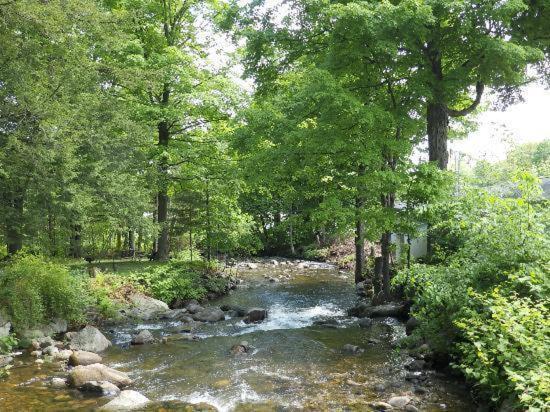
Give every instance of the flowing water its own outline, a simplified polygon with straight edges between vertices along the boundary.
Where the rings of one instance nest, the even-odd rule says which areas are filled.
[[[358,328],[356,320],[345,316],[345,310],[356,302],[352,277],[329,266],[319,265],[304,270],[295,265],[274,266],[263,264],[257,269],[240,271],[245,283],[228,296],[208,304],[213,305],[231,304],[243,307],[263,307],[269,310],[268,319],[260,324],[246,325],[238,318],[196,326],[193,332],[200,340],[187,340],[188,332],[186,325],[171,321],[119,326],[105,332],[115,345],[104,354],[104,364],[129,373],[136,383],[131,387],[155,402],[146,410],[195,410],[189,404],[209,404],[221,411],[368,411],[370,401],[386,401],[393,395],[407,394],[413,398],[412,404],[422,411],[468,411],[475,410],[464,387],[449,377],[432,373],[423,387],[425,393],[415,395],[413,385],[405,380],[407,356],[395,349],[395,344],[404,334],[404,326],[392,318],[378,319],[370,329]],[[106,399],[87,397],[74,390],[54,390],[43,384],[48,377],[65,375],[57,364],[34,366],[31,359],[21,358],[24,364],[14,368],[11,376],[0,384],[0,411],[35,411],[90,410],[105,403]],[[130,337],[140,329],[148,329],[158,337],[169,336],[168,343],[133,347],[129,346]],[[253,348],[249,354],[236,356],[230,354],[230,347],[245,340]],[[341,347],[347,343],[362,347],[366,351],[357,355],[344,354]],[[338,325],[324,326],[313,323],[322,319],[335,319]],[[291,277],[274,283],[265,279],[265,275]]]

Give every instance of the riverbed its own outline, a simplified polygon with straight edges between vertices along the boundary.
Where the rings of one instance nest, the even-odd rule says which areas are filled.
[[[131,388],[140,392],[154,402],[145,410],[209,410],[206,404],[220,411],[369,411],[371,402],[386,401],[393,396],[406,395],[412,399],[410,404],[422,411],[475,411],[465,386],[451,377],[431,371],[425,372],[426,378],[420,385],[407,382],[405,365],[410,359],[405,353],[396,349],[397,343],[404,335],[404,325],[393,318],[376,319],[370,328],[359,328],[356,319],[346,316],[346,310],[356,302],[352,275],[325,264],[276,264],[265,261],[252,270],[241,265],[237,274],[243,281],[238,288],[223,298],[209,302],[207,306],[235,305],[247,308],[262,307],[268,309],[268,318],[263,323],[246,325],[241,318],[230,318],[220,322],[196,325],[191,332],[188,326],[175,321],[161,321],[105,327],[101,330],[112,340],[114,346],[102,354],[105,365],[127,372],[135,382]],[[76,390],[49,388],[45,382],[52,376],[67,376],[59,364],[34,365],[34,359],[21,357],[7,380],[0,382],[0,411],[48,411],[91,410],[106,403],[109,399],[86,396]],[[166,337],[168,343],[138,346],[129,346],[131,336],[141,329],[148,329],[158,338]],[[248,354],[236,356],[230,353],[230,347],[245,340],[252,348]],[[365,350],[359,354],[345,353],[341,348],[346,344],[356,345]],[[328,325],[317,324],[324,320],[330,320]],[[199,339],[189,340],[190,333]]]

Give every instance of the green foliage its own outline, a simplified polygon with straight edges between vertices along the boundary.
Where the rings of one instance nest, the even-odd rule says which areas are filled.
[[[201,299],[205,298],[208,292],[217,293],[221,293],[227,289],[227,280],[216,276],[216,264],[212,262],[188,261],[175,261],[173,260],[168,263],[153,267],[146,271],[132,273],[128,278],[131,282],[142,287],[144,291],[152,296],[169,304],[176,300]]]
[[[48,261],[38,256],[26,255],[18,255],[7,265],[0,270],[0,302],[6,309],[16,331],[42,324],[56,318],[60,318],[75,322],[82,321],[84,317],[84,312],[88,301],[84,291],[83,280],[71,275],[65,266]]]
[[[549,330],[547,300],[549,295],[548,264],[550,260],[550,243],[547,235],[550,224],[550,216],[545,202],[540,199],[540,180],[527,173],[519,173],[517,177],[517,184],[523,195],[519,198],[498,198],[473,188],[468,194],[447,205],[448,218],[437,226],[459,240],[455,249],[440,249],[439,265],[415,265],[409,270],[402,270],[394,281],[404,286],[406,291],[414,300],[413,313],[420,321],[420,327],[415,331],[416,337],[426,339],[437,352],[453,354],[457,365],[476,385],[480,392],[498,404],[512,395],[522,407],[544,410],[548,388],[548,372],[546,364],[550,349],[548,343]]]
[[[11,352],[13,348],[17,347],[18,341],[17,336],[16,338],[15,334],[11,334],[7,336],[6,337],[0,338],[0,354],[7,354]]]
[[[303,255],[305,259],[321,261],[323,261],[327,259],[329,255],[329,248],[320,248],[316,245],[315,244],[305,248],[304,249]]]
[[[501,290],[497,287],[492,291],[484,294],[470,293],[470,306],[465,308],[456,324],[463,336],[463,340],[457,346],[461,359],[457,366],[470,379],[478,383],[488,398],[495,402],[512,397],[517,400],[517,407],[527,408],[531,411],[542,411],[550,409],[550,366],[548,362],[550,355],[550,311],[547,304]]]

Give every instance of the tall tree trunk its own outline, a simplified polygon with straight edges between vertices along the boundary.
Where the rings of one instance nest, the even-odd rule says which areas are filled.
[[[207,231],[206,235],[207,245],[207,260],[210,261],[211,259],[211,225],[210,204],[210,195],[208,182],[207,180],[206,193],[206,204],[207,226]]]
[[[82,226],[79,224],[73,224],[72,227],[72,231],[70,247],[70,252],[71,256],[75,258],[79,258],[82,257],[81,236]]]
[[[364,248],[365,244],[364,231],[364,225],[363,221],[362,210],[364,207],[364,200],[362,192],[362,182],[359,182],[355,201],[355,217],[356,221],[355,234],[355,283],[360,283],[363,279],[365,256]],[[358,179],[365,175],[365,167],[361,164],[358,169]]]
[[[168,213],[169,204],[168,185],[168,168],[167,161],[163,155],[159,163],[160,183],[157,199],[157,219],[160,229],[157,241],[157,251],[156,260],[165,261],[169,259],[169,236]],[[168,147],[169,139],[170,136],[168,123],[165,121],[161,121],[158,126],[159,146],[166,148]],[[168,89],[165,89],[165,93],[163,95],[163,102],[168,103],[169,95]]]
[[[390,259],[391,251],[390,244],[391,232],[385,232],[381,238],[381,256],[382,260],[381,264],[382,286],[382,290],[385,302],[391,300],[390,283]]]
[[[55,231],[55,218],[51,211],[51,209],[49,209],[48,214],[48,225],[47,232],[48,234],[50,254],[55,257],[57,254],[56,238]]]
[[[448,163],[448,155],[447,146],[449,122],[449,117],[445,103],[432,102],[427,105],[427,130],[428,138],[429,160],[435,162],[441,170],[446,170]]]
[[[135,257],[135,234],[134,230],[130,229],[128,232],[128,248],[129,256],[133,258]]]
[[[23,245],[23,216],[24,196],[22,192],[20,193],[12,193],[11,198],[9,201],[9,205],[11,209],[11,213],[6,216],[6,241],[8,253],[9,255],[13,255],[22,249]]]
[[[365,242],[364,237],[364,225],[361,218],[357,218],[356,222],[355,235],[355,283],[359,283],[363,280],[364,264],[365,259],[364,246]]]

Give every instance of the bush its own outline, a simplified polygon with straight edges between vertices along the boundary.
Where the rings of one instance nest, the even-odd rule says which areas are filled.
[[[309,260],[320,261],[325,261],[329,256],[329,248],[319,248],[315,245],[311,246],[306,247],[303,253],[304,258]]]
[[[412,313],[421,322],[411,340],[427,341],[435,351],[453,356],[456,365],[481,393],[497,404],[512,397],[521,407],[543,411],[548,402],[548,367],[544,364],[550,356],[548,312],[547,300],[549,294],[548,269],[547,265],[550,260],[550,243],[547,236],[550,221],[547,205],[540,199],[537,180],[527,175],[522,175],[519,184],[524,196],[518,199],[502,199],[474,191],[446,209],[454,211],[439,227],[461,240],[454,251],[439,256],[439,265],[414,265],[410,269],[400,271],[394,282],[404,287],[406,293],[414,302]]]
[[[463,334],[464,341],[457,344],[461,359],[457,367],[462,370],[466,377],[478,383],[482,391],[494,402],[504,399],[517,399],[516,406],[541,411],[550,409],[550,351],[550,312],[547,306],[527,298],[519,298],[516,294],[502,295],[498,287],[486,295],[470,292],[473,308],[466,308],[456,325]]]
[[[11,334],[5,337],[1,338],[0,339],[0,354],[7,354],[9,353],[17,346],[18,342],[17,337],[13,334]]]
[[[40,257],[29,255],[19,255],[0,271],[0,303],[6,309],[16,331],[30,328],[41,324],[45,324],[56,318],[61,318],[71,322],[83,321],[88,299],[84,292],[83,280],[71,275],[65,266],[47,261]]]
[[[150,295],[169,304],[177,300],[202,299],[210,292],[218,294],[226,290],[228,281],[220,277],[215,274],[217,268],[215,264],[206,262],[198,261],[191,262],[187,261],[170,261],[169,263],[153,267],[145,271],[137,273],[133,273],[128,277],[133,283],[139,285]]]

